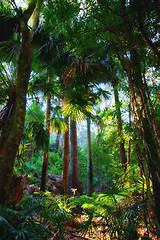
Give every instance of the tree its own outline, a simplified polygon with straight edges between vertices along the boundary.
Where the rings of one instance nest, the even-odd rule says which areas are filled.
[[[120,140],[120,155],[122,167],[123,170],[126,171],[127,165],[127,161],[125,149],[124,145],[124,141],[122,125],[122,121],[120,105],[119,96],[117,86],[118,86],[117,79],[114,79],[112,82],[112,84],[114,92],[115,103],[116,109],[117,121],[118,125],[118,129]]]
[[[13,111],[8,126],[5,138],[0,148],[1,149],[0,162],[0,204],[7,204],[7,202],[10,190],[10,186],[12,179],[13,170],[16,154],[19,146],[23,131],[24,125],[26,106],[26,97],[29,80],[31,71],[33,51],[32,36],[35,30],[38,25],[40,10],[42,4],[42,0],[38,0],[36,4],[35,1],[31,1],[27,9],[22,14],[19,18],[20,31],[22,38],[22,44],[21,49],[18,60],[17,67],[17,74],[15,86],[15,103]],[[34,11],[35,10],[33,21],[33,28],[30,32],[28,25],[28,22]]]
[[[76,189],[78,193],[80,191],[79,186],[79,178],[78,163],[78,159],[77,142],[77,134],[76,125],[76,121],[71,119],[70,122],[70,141],[71,145],[70,150],[70,170],[71,176],[70,174],[71,182],[71,188]]]
[[[142,144],[144,144],[147,156],[149,170],[152,177],[153,186],[155,197],[155,201],[156,211],[155,209],[156,218],[160,226],[160,211],[158,201],[160,201],[160,196],[158,191],[159,187],[159,179],[158,181],[160,175],[159,168],[154,166],[159,166],[160,157],[158,151],[158,145],[156,137],[155,130],[152,123],[151,110],[149,105],[149,101],[146,93],[146,89],[143,82],[142,66],[143,66],[145,62],[145,58],[148,54],[146,45],[134,24],[134,20],[136,15],[130,10],[132,6],[132,1],[130,2],[124,0],[120,1],[110,1],[98,0],[93,6],[92,1],[87,2],[89,5],[87,13],[87,31],[83,32],[84,34],[84,38],[88,40],[92,38],[93,34],[97,33],[96,37],[97,41],[101,43],[103,48],[105,49],[106,58],[112,57],[113,55],[118,57],[120,60],[123,55],[123,61],[122,65],[124,72],[128,67],[127,73],[128,79],[128,83],[130,90],[133,94],[134,101],[136,109],[135,113],[138,124],[139,133],[141,133],[142,140]],[[81,20],[82,21],[86,22],[86,13],[85,13]]]
[[[92,158],[91,142],[91,136],[90,121],[90,117],[88,117],[87,120],[87,139],[88,145],[87,143],[88,152],[87,163],[88,161],[87,170],[87,194],[88,196],[92,196],[93,190],[93,173]]]
[[[64,145],[63,150],[64,148],[63,153],[63,162],[62,179],[62,194],[68,194],[68,189],[69,173],[69,117],[65,117],[65,121],[67,125],[66,127],[67,127],[66,131],[64,133]]]
[[[152,176],[153,189],[155,196],[155,211],[156,217],[160,228],[160,208],[158,203],[160,200],[160,194],[158,190],[160,187],[160,183],[159,179],[160,173],[160,169],[156,167],[159,165],[160,161],[160,157],[158,151],[158,146],[154,136],[154,131],[153,126],[149,123],[152,122],[151,117],[151,113],[149,107],[148,99],[146,93],[142,79],[142,74],[139,55],[135,47],[136,46],[136,42],[135,37],[133,33],[133,29],[130,24],[127,13],[125,3],[125,1],[122,1],[121,8],[122,17],[123,33],[127,41],[128,47],[130,51],[133,70],[133,80],[132,82],[133,86],[136,96],[137,100],[136,100],[138,116],[139,121],[140,125],[143,135],[143,139],[145,143],[146,151],[148,159],[148,164],[150,172]],[[128,21],[127,23],[125,22]]]
[[[47,149],[44,149],[43,152],[43,159],[42,168],[41,185],[41,191],[45,192],[46,188],[47,175],[47,171],[49,158],[49,152],[50,136],[50,126],[51,110],[51,96],[52,95],[48,94],[47,101],[46,119],[46,132],[48,136]],[[49,77],[48,80],[49,83],[51,83],[51,77]]]

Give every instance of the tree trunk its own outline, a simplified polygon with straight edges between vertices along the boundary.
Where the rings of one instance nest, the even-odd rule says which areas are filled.
[[[62,194],[68,194],[68,182],[69,178],[68,180],[69,174],[69,119],[70,118],[66,117],[67,127],[67,129],[65,133],[64,134],[64,148],[63,159],[63,163],[62,180]]]
[[[143,77],[144,81],[144,84],[146,92],[146,93],[148,100],[150,111],[151,123],[149,124],[153,124],[153,128],[158,142],[160,145],[160,135],[159,130],[157,125],[156,120],[154,113],[154,109],[152,104],[149,92],[147,83],[145,77],[145,72]]]
[[[47,150],[43,152],[43,160],[42,167],[41,184],[41,191],[45,192],[46,188],[47,176],[48,163],[49,157],[49,152],[50,136],[50,125],[51,109],[51,98],[50,93],[47,98],[47,104],[46,121],[46,132],[48,136],[48,145],[47,143],[48,148]],[[48,82],[51,83],[51,79],[49,76]]]
[[[87,174],[87,194],[88,196],[92,196],[93,190],[93,174],[92,159],[91,141],[91,134],[90,123],[90,119],[88,116],[87,123],[87,131],[88,147],[87,145],[88,149],[88,157],[87,161],[88,159]]]
[[[11,184],[14,165],[16,155],[20,143],[23,130],[24,126],[26,107],[26,97],[29,79],[30,77],[32,61],[33,51],[33,44],[32,46],[30,31],[27,25],[29,19],[33,13],[35,7],[35,3],[31,2],[28,8],[22,15],[20,19],[20,31],[22,34],[22,45],[21,52],[19,56],[17,73],[16,84],[16,97],[14,109],[8,127],[6,135],[5,142],[3,143],[3,147],[0,151],[1,152],[0,159],[0,204],[6,204],[9,197],[10,188],[10,184]]]
[[[77,142],[77,136],[76,121],[72,120],[70,120],[70,140],[71,146],[70,150],[71,148],[70,155],[70,167],[71,177],[70,175],[71,181],[71,188],[76,189],[77,189],[78,192],[79,190],[79,180],[78,163],[78,159]]]
[[[112,83],[113,88],[114,92],[115,103],[116,107],[117,120],[118,126],[118,131],[120,139],[120,156],[122,167],[123,170],[126,171],[127,163],[126,153],[125,151],[124,142],[122,126],[122,120],[120,106],[119,96],[117,88],[118,84],[117,85],[117,80],[115,79]]]
[[[130,152],[131,148],[131,134],[129,133],[128,149],[127,156],[128,165],[130,166],[131,161],[130,154],[131,150]],[[129,130],[130,132],[131,124],[131,106],[129,103]]]

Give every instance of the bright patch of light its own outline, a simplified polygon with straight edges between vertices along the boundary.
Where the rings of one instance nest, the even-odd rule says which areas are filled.
[[[27,5],[27,1],[23,0],[15,0],[15,2],[17,6],[17,7],[21,7],[22,9],[27,7],[28,3]]]

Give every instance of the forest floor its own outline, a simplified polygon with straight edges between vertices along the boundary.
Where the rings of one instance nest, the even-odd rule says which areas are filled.
[[[111,235],[107,234],[103,234],[102,232],[102,228],[100,227],[99,229],[93,230],[92,229],[92,233],[87,233],[84,235],[77,232],[76,233],[76,228],[75,230],[71,228],[70,229],[67,229],[67,233],[65,237],[64,236],[64,240],[72,240],[70,239],[77,240],[110,240],[120,239],[118,238],[117,237],[115,238],[109,236]],[[150,233],[148,238],[147,235],[147,230],[145,228],[141,228],[137,230],[138,234],[138,240],[144,239],[145,240],[160,240],[160,238],[157,238],[157,236],[151,236]],[[47,240],[59,240],[59,238],[58,231],[55,235]],[[137,238],[136,239],[132,238],[126,240],[136,240]],[[123,238],[119,238],[121,239]]]
[[[79,227],[81,225],[86,224],[88,217],[84,212],[78,211],[73,214],[73,217],[71,221],[66,223],[63,227],[65,232],[64,235],[64,240],[71,240],[69,239],[78,240],[90,240],[94,239],[101,240],[107,240],[122,239],[121,237],[115,236],[115,231],[112,235],[112,229],[106,228],[106,224],[107,223],[103,224],[103,219],[101,222],[100,218],[93,217],[90,223],[88,222],[90,224],[86,230],[81,231]],[[132,240],[150,240],[148,239],[155,240],[160,240],[160,239],[155,236],[156,231],[155,231],[153,226],[148,226],[148,229],[144,227],[144,223],[141,227],[133,231],[128,239],[126,237],[125,240]],[[32,184],[26,184],[25,189],[25,191],[31,195],[33,195],[35,191],[39,191],[39,190],[38,186]],[[59,195],[58,189],[55,185],[55,181],[51,181],[52,185],[51,185],[53,189],[51,193],[54,197],[55,196]],[[53,230],[53,236],[47,239],[50,240],[58,240],[60,239],[59,232],[60,231],[54,232]],[[22,191],[21,187],[25,187],[21,183],[20,184],[18,190],[18,192],[14,194],[14,198],[15,197]],[[17,202],[21,199],[18,196]],[[53,226],[49,225],[49,228]],[[58,183],[57,186],[59,186]]]

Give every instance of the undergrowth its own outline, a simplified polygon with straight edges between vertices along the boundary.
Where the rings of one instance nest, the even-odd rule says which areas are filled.
[[[85,195],[78,197],[73,196],[68,197],[64,196],[54,196],[47,192],[45,194],[41,192],[33,195],[25,195],[21,201],[18,204],[14,210],[12,207],[0,207],[0,239],[3,240],[15,239],[22,240],[41,239],[46,240],[51,238],[56,239],[73,239],[68,237],[71,231],[77,234],[77,236],[88,236],[92,238],[98,231],[102,238],[103,239],[132,240],[140,239],[137,233],[137,229],[145,226],[143,218],[144,212],[145,202],[141,201],[133,203],[127,193],[119,189],[112,189],[103,194],[96,194],[95,192],[91,198]],[[141,239],[151,239],[149,234]]]

